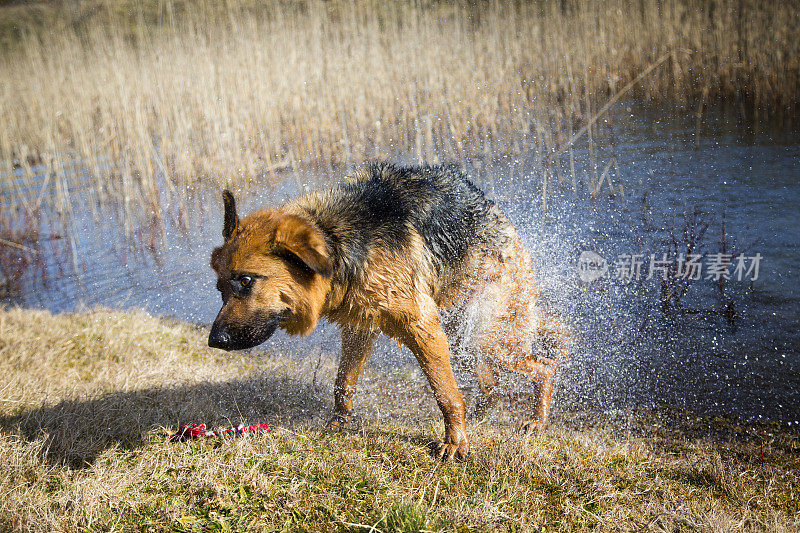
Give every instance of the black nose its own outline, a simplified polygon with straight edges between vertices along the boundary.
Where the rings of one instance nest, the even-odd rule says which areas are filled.
[[[225,349],[229,349],[231,342],[231,335],[225,328],[220,326],[216,323],[214,323],[209,336],[208,343],[210,347]]]

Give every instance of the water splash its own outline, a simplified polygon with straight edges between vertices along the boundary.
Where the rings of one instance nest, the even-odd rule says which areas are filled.
[[[548,170],[528,160],[471,161],[465,165],[473,178],[508,214],[532,254],[545,304],[576,331],[578,349],[561,373],[555,401],[557,409],[590,408],[604,410],[665,405],[713,413],[735,413],[747,418],[768,418],[794,423],[800,418],[800,339],[797,326],[800,321],[800,241],[792,229],[800,192],[795,176],[800,160],[800,142],[779,143],[767,138],[743,138],[735,131],[697,139],[694,122],[675,115],[656,120],[639,111],[637,121],[618,116],[613,138],[574,149],[573,157],[555,161]],[[87,306],[142,307],[155,314],[203,324],[212,322],[220,302],[208,261],[211,248],[221,242],[221,215],[217,190],[198,191],[184,205],[191,212],[184,225],[168,223],[158,229],[158,244],[133,248],[116,227],[113,215],[100,222],[90,213],[74,212],[74,266],[64,241],[54,241],[42,249],[47,260],[46,283],[24,277],[14,303],[60,311]],[[657,279],[622,281],[605,278],[586,284],[578,278],[577,259],[587,249],[609,259],[624,254],[666,252],[669,230],[679,227],[683,215],[696,209],[708,216],[709,228],[703,243],[704,252],[715,252],[723,241],[755,244],[765,257],[760,279],[752,283],[730,283],[726,294],[736,309],[735,328],[719,309],[718,288],[704,279],[689,288],[682,303],[686,312],[664,313]],[[243,213],[262,206],[274,206],[328,182],[329,175],[296,173],[273,188],[260,189],[241,198]],[[338,328],[323,324],[315,334],[304,340],[277,335],[259,350],[297,355],[339,352]],[[378,343],[372,364],[387,371],[414,365],[412,355],[389,340]],[[467,337],[477,318],[476,307],[461,327]],[[461,384],[472,386],[465,372]],[[720,231],[723,211],[727,228]],[[523,385],[510,383],[512,391]]]

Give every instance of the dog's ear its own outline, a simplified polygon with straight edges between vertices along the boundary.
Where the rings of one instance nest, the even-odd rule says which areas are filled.
[[[286,215],[280,219],[277,226],[275,238],[276,247],[283,252],[287,252],[294,256],[314,272],[326,278],[331,277],[333,267],[323,235],[312,224],[300,217],[292,215]]]
[[[223,236],[226,241],[231,238],[239,224],[239,219],[236,210],[235,200],[232,193],[228,190],[224,190],[222,194],[224,205],[224,219]]]

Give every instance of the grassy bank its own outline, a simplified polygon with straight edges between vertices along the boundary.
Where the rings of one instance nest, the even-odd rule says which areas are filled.
[[[45,189],[54,191],[67,210],[70,183],[80,180],[98,201],[112,200],[132,211],[159,213],[164,201],[179,201],[186,190],[201,181],[232,184],[278,179],[277,171],[309,165],[319,168],[377,157],[423,160],[536,156],[543,171],[565,154],[557,154],[614,94],[688,104],[700,115],[713,102],[725,102],[745,113],[789,114],[796,108],[800,81],[800,42],[795,4],[723,0],[704,2],[668,0],[463,4],[455,2],[277,2],[86,2],[12,3],[0,8],[4,50],[0,58],[0,156],[5,174],[3,189],[25,197],[24,205],[37,206],[44,185],[33,177],[40,172],[49,176]],[[21,180],[9,180],[12,165],[22,170]]]
[[[205,332],[187,325],[155,319],[142,313],[96,312],[56,316],[31,310],[0,311],[0,472],[0,529],[64,531],[167,529],[193,531],[225,529],[394,531],[483,530],[796,530],[800,464],[797,437],[767,426],[745,428],[721,421],[677,419],[649,413],[604,419],[584,413],[560,413],[549,433],[533,439],[518,436],[509,409],[500,407],[487,421],[470,424],[475,454],[465,463],[437,465],[428,450],[441,431],[436,410],[420,374],[410,369],[367,373],[358,402],[361,429],[347,433],[325,433],[320,428],[329,407],[336,356],[325,353],[299,360],[278,355],[224,354],[205,347]],[[192,421],[227,425],[241,421],[270,423],[274,429],[266,436],[172,444],[165,437],[181,423]]]

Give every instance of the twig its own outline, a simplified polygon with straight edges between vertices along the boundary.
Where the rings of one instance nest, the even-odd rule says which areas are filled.
[[[653,63],[652,63],[635,78],[623,87],[620,91],[613,95],[605,105],[596,113],[590,118],[588,122],[577,131],[554,155],[559,155],[570,147],[583,135],[590,129],[592,125],[610,109],[620,98],[665,61],[674,54],[671,52],[667,52],[660,57]]]
[[[18,243],[1,238],[0,239],[0,244],[19,249],[19,250],[38,255],[38,251],[34,249]]]
[[[355,527],[369,530],[370,532],[374,532],[383,533],[382,531],[374,526],[367,525],[365,524],[351,523],[339,520],[344,525],[350,527]]]

